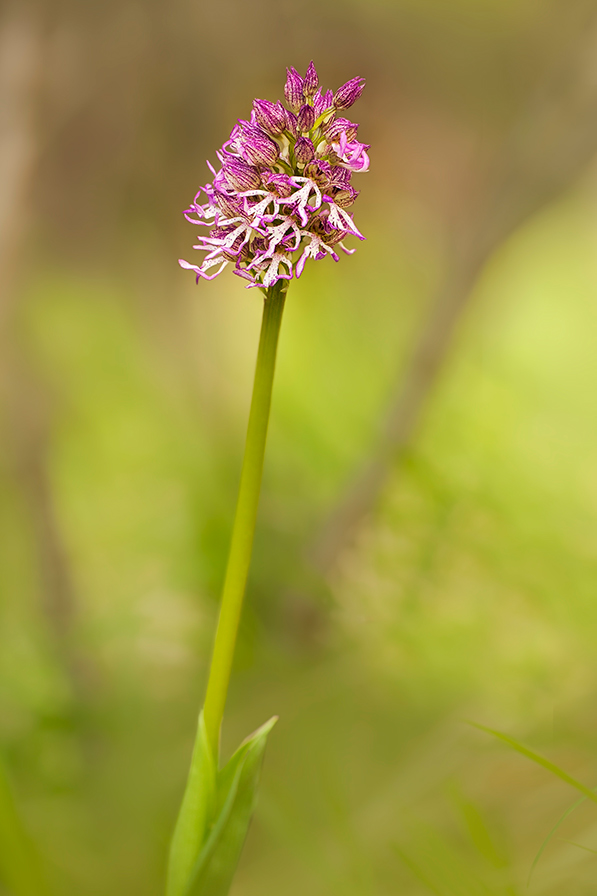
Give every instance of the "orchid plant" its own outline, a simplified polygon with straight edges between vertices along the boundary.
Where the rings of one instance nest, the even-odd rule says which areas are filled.
[[[302,274],[307,259],[339,258],[336,247],[352,255],[353,251],[342,242],[351,235],[364,239],[347,210],[359,195],[351,183],[352,174],[369,170],[368,146],[357,140],[358,125],[342,116],[362,94],[364,78],[353,78],[335,92],[321,90],[315,66],[311,61],[304,78],[293,68],[288,69],[284,93],[287,105],[255,99],[249,121],[239,120],[217,155],[221,166],[217,172],[208,161],[214,180],[201,188],[185,215],[190,222],[207,228],[194,248],[206,253],[199,265],[180,260],[181,267],[195,271],[197,280],[212,280],[232,263],[233,272],[264,293],[264,308],[241,479],[204,706],[201,711],[186,789],[171,843],[166,890],[167,896],[224,896],[228,893],[253,811],[265,743],[275,717],[249,736],[222,768],[219,761],[219,739],[251,556],[259,498],[279,332],[289,280]]]

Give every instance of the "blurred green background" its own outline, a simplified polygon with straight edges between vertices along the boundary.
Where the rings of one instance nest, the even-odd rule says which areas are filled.
[[[232,896],[389,896],[521,894],[540,843],[577,794],[546,772],[463,722],[467,718],[509,732],[593,787],[597,782],[597,165],[597,3],[593,0],[221,0],[4,2],[0,17],[0,735],[0,880],[10,896],[151,896],[162,892],[168,840],[182,794],[205,677],[236,494],[260,319],[260,296],[230,275],[197,287],[176,259],[192,257],[193,228],[181,218],[236,118],[248,116],[252,97],[280,98],[287,64],[304,71],[312,57],[324,85],[334,88],[357,74],[367,77],[367,92],[351,112],[371,150],[371,173],[360,176],[356,220],[368,239],[353,257],[311,265],[290,290],[281,343],[255,555],[224,735],[225,753],[274,712],[281,716],[268,746],[259,804]],[[585,803],[558,829],[537,866],[528,893],[582,896],[597,893],[597,808]],[[10,840],[16,811],[28,839]]]

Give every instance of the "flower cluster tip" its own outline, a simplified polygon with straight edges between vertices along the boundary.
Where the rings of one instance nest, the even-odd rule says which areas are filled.
[[[180,265],[195,272],[197,279],[213,280],[229,264],[234,265],[234,273],[248,281],[248,287],[267,289],[279,281],[301,276],[308,258],[321,259],[328,255],[339,261],[336,246],[351,255],[355,250],[344,247],[343,240],[350,235],[364,239],[347,210],[359,195],[351,183],[352,173],[367,171],[369,167],[368,146],[357,140],[358,125],[341,116],[362,94],[366,80],[359,77],[351,79],[334,93],[322,90],[315,66],[311,61],[304,78],[292,67],[288,69],[284,93],[286,104],[255,99],[249,121],[239,119],[217,156],[221,165],[218,171],[208,162],[213,179],[200,189],[185,215],[190,222],[208,228],[193,248],[207,253],[199,265],[179,260]]]

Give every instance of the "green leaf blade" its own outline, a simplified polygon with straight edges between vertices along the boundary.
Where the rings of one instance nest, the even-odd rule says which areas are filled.
[[[218,775],[215,820],[195,865],[189,884],[183,896],[227,896],[246,837],[254,808],[262,763],[268,734],[277,720],[275,716],[245,740]]]
[[[216,771],[215,762],[208,741],[202,712],[200,713],[191,763],[185,791],[171,842],[167,877],[166,896],[184,896],[196,862],[205,840],[214,809],[216,786]]]

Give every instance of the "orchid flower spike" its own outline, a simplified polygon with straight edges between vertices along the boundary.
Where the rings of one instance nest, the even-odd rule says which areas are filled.
[[[351,235],[364,239],[347,210],[359,194],[351,183],[352,173],[366,172],[369,167],[368,146],[357,140],[358,125],[338,115],[360,97],[365,85],[364,78],[354,78],[334,92],[321,89],[315,66],[311,61],[304,78],[292,67],[288,69],[284,93],[288,109],[281,103],[255,99],[249,121],[239,120],[217,155],[221,166],[217,172],[208,162],[214,180],[201,188],[184,214],[190,222],[207,227],[207,233],[201,233],[194,248],[206,253],[198,265],[179,259],[180,266],[195,271],[197,279],[212,280],[231,263],[235,274],[248,281],[248,287],[270,288],[278,281],[300,276],[308,259],[339,258],[334,248],[338,246],[350,255],[354,250],[343,246],[343,240]]]

